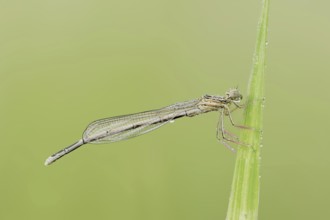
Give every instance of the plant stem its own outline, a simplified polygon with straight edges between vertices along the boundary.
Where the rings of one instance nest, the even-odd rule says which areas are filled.
[[[260,150],[262,138],[262,123],[264,95],[264,75],[266,55],[268,19],[269,5],[269,0],[263,0],[262,14],[259,21],[258,30],[257,42],[254,55],[253,69],[250,78],[248,89],[248,93],[247,102],[244,114],[244,125],[251,128],[242,130],[240,137],[240,142],[248,144],[248,147],[242,146],[238,149],[229,203],[226,220],[256,220],[258,216],[260,177]]]

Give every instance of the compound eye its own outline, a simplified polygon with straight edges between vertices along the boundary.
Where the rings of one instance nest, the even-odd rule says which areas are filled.
[[[238,102],[240,102],[242,99],[243,98],[241,94],[238,94],[237,96],[233,98],[233,101]]]

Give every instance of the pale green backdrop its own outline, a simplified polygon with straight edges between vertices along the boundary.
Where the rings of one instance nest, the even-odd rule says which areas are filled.
[[[206,93],[222,95],[228,88],[238,86],[246,95],[246,87],[251,68],[261,1],[181,0],[111,0],[107,1],[43,0],[1,0],[0,5],[0,132],[1,136],[0,171],[0,220],[32,219],[63,220],[82,219],[151,220],[212,220],[225,218],[235,159],[235,155],[220,144],[214,137],[218,114],[211,113],[193,118],[181,119],[145,136],[118,143],[102,145],[88,145],[48,167],[42,164],[49,155],[79,139],[86,125],[96,119],[158,108],[181,101],[197,98]],[[262,150],[260,219],[272,220],[285,219],[325,219],[329,218],[330,176],[329,116],[330,46],[330,3],[326,1],[271,1],[264,128],[264,146]],[[238,122],[242,112],[236,111],[234,116]]]

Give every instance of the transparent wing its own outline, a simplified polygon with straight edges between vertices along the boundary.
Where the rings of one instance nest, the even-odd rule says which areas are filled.
[[[115,142],[123,140],[125,140],[141,135],[156,129],[164,125],[170,121],[166,121],[166,122],[159,123],[157,124],[153,124],[149,125],[149,124],[137,127],[137,128],[132,129],[128,129],[117,133],[113,133],[112,135],[108,135],[99,139],[94,140],[90,143],[106,143]]]
[[[138,136],[154,130],[177,118],[185,116],[188,110],[195,109],[198,102],[198,100],[190,101],[169,106],[161,109],[148,111],[134,114],[119,116],[103,119],[98,120],[91,123],[86,129],[83,135],[83,139],[85,143],[103,143],[114,142],[124,140]]]

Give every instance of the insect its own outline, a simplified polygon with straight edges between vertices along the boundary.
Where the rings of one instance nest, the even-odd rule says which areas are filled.
[[[231,114],[232,109],[229,108],[233,105],[237,108],[243,108],[239,103],[243,98],[238,89],[231,89],[226,92],[224,96],[217,96],[205,95],[200,98],[193,100],[178,103],[159,109],[142,112],[133,114],[118,116],[97,120],[89,124],[83,133],[82,138],[73,144],[48,157],[45,162],[45,165],[49,165],[64,156],[85,144],[92,143],[109,143],[129,139],[152,131],[170,122],[183,117],[191,117],[205,113],[215,111],[220,111],[220,119],[218,123],[217,136],[219,140],[221,139],[225,146],[234,151],[226,142],[227,141],[239,144],[237,137],[224,130],[224,116],[228,116],[232,125],[238,127],[244,128],[244,126],[239,126],[234,123]],[[233,139],[227,137],[227,136],[235,137]]]

